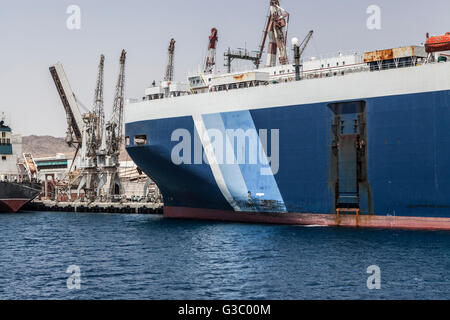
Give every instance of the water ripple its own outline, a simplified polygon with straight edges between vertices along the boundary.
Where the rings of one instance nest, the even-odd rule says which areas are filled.
[[[43,213],[0,214],[0,299],[450,299],[450,232],[396,231],[233,224],[206,222],[167,220],[155,216],[104,214]],[[382,289],[373,291],[367,289],[367,269],[371,265],[378,265],[381,269]],[[71,265],[78,265],[81,271],[81,290],[69,290],[65,284],[69,276],[65,270]]]

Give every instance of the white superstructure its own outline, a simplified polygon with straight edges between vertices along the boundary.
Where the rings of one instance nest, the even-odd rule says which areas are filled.
[[[10,127],[5,124],[5,118],[3,114],[3,118],[0,122],[0,180],[5,181],[5,180],[13,182],[16,181],[22,181],[24,172],[19,171],[19,164],[21,163],[22,149],[22,136],[19,134],[13,134]]]

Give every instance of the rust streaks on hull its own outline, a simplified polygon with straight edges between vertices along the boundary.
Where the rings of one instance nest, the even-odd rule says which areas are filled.
[[[258,213],[238,212],[222,210],[199,209],[182,207],[164,207],[164,217],[169,218],[211,220],[235,222],[276,224],[283,225],[316,225],[338,227],[352,227],[371,228],[394,229],[427,230],[450,230],[450,218],[420,217],[392,216],[349,214],[328,214],[306,213]]]

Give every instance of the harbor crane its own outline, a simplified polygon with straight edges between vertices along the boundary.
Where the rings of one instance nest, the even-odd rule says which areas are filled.
[[[120,57],[120,65],[118,78],[115,91],[115,95],[111,120],[106,123],[103,142],[98,154],[98,163],[101,173],[97,190],[97,196],[101,198],[105,195],[107,200],[111,200],[111,195],[121,195],[124,193],[122,184],[119,175],[119,159],[120,151],[123,141],[123,111],[124,103],[125,81],[125,73],[126,51],[123,49]]]
[[[124,101],[125,79],[125,71],[126,51],[123,49],[120,58],[120,67],[118,79],[115,91],[115,95],[112,116],[106,127],[107,133],[107,137],[108,155],[112,157],[119,156],[120,148],[122,144],[123,134],[123,111]]]
[[[93,110],[81,115],[76,97],[72,90],[62,65],[58,63],[49,68],[65,110],[68,127],[66,139],[68,145],[76,147],[75,158],[80,150],[79,174],[69,181],[68,188],[69,196],[71,185],[78,181],[77,196],[80,200],[80,193],[83,189],[86,197],[89,201],[99,200],[103,186],[106,186],[106,199],[110,199],[111,194],[122,194],[122,189],[118,173],[120,149],[123,137],[123,115],[125,72],[125,61],[126,53],[123,49],[120,59],[120,69],[114,102],[112,117],[109,122],[105,124],[103,92],[104,82],[104,65],[105,57],[101,54],[98,70],[97,82],[94,97]]]
[[[104,63],[105,59],[104,55],[101,55],[98,70],[97,82],[95,92],[94,94],[93,111],[84,114],[83,118],[85,122],[85,127],[86,137],[83,139],[86,150],[82,150],[81,156],[92,160],[89,160],[94,163],[96,162],[96,156],[101,144],[104,128],[104,122],[105,118],[104,113],[103,87],[104,77]]]
[[[277,51],[279,54],[279,61],[281,65],[285,65],[289,63],[287,52],[287,44],[286,46],[287,39],[289,20],[290,15],[287,11],[280,7],[280,0],[270,0],[270,9],[265,26],[264,32],[259,51],[257,69],[259,66],[260,60],[261,60],[267,38],[269,38],[267,56],[266,67],[272,67],[276,65]]]
[[[105,58],[103,53],[100,58],[100,64],[99,62],[97,81],[96,88],[94,96],[94,105],[93,110],[95,117],[94,122],[95,126],[94,131],[94,142],[96,144],[91,147],[96,151],[100,148],[104,132],[105,121],[104,106],[103,92],[104,84],[104,64]]]
[[[102,126],[104,121],[103,98],[104,55],[101,55],[98,70],[97,84],[94,97],[94,102],[93,111],[82,114],[80,113],[77,99],[70,86],[64,70],[61,64],[59,63],[49,68],[52,76],[66,112],[68,127],[66,138],[66,143],[70,146],[76,146],[75,159],[79,151],[80,151],[79,174],[75,180],[79,181],[77,191],[77,196],[79,199],[81,190],[84,190],[85,197],[90,200],[94,200],[96,196],[96,188],[98,177],[97,160],[96,162],[97,151],[100,146],[103,130]],[[70,184],[68,185],[70,194]]]
[[[214,69],[216,57],[216,48],[218,40],[218,31],[215,27],[211,29],[211,34],[209,37],[208,54],[206,60],[204,73],[207,74],[212,73]]]
[[[99,177],[99,170],[97,164],[97,154],[101,144],[104,128],[104,105],[103,94],[104,72],[104,64],[105,58],[103,54],[102,54],[99,61],[97,80],[94,96],[93,111],[84,114],[83,117],[85,124],[83,132],[83,142],[81,149],[80,162],[81,176],[81,180],[78,186],[77,193],[78,198],[82,189],[84,189],[87,198],[93,202],[97,196],[97,189]]]

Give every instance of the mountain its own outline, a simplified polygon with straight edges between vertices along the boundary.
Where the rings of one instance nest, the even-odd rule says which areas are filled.
[[[33,135],[29,136],[22,136],[22,147],[24,153],[31,153],[34,158],[48,157],[52,157],[59,153],[64,154],[69,157],[73,157],[75,153],[75,148],[67,146],[64,138],[55,137],[49,136],[40,136]],[[120,160],[130,160],[130,159],[126,151],[124,145],[122,145]]]
[[[67,146],[64,138],[60,138],[49,136],[40,136],[33,135],[29,136],[22,136],[22,147],[24,153],[31,153],[34,158],[47,157],[55,156],[58,153],[62,153],[72,158],[75,152],[75,148]]]

